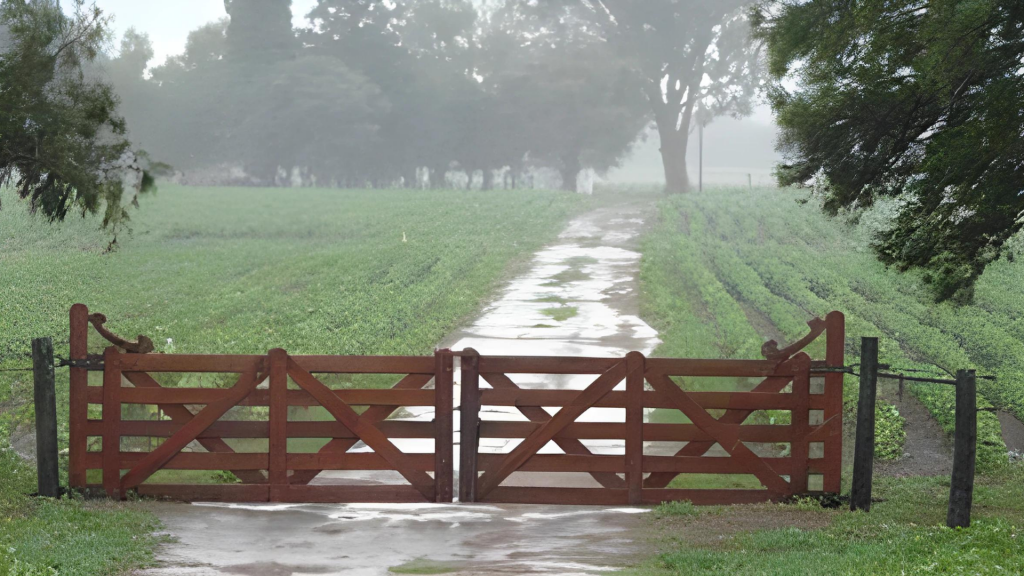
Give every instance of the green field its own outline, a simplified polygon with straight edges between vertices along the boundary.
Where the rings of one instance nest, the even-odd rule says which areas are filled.
[[[163,185],[158,194],[143,198],[141,209],[133,212],[132,233],[120,235],[116,252],[103,253],[110,240],[95,218],[72,218],[57,227],[30,216],[11,193],[2,193],[0,221],[0,370],[25,367],[31,337],[53,336],[57,355],[67,357],[68,308],[79,301],[108,317],[108,328],[131,339],[140,333],[151,337],[161,353],[263,353],[278,346],[298,354],[424,354],[479,309],[500,282],[559,232],[565,220],[588,204],[579,196],[554,192],[363,191],[183,188]],[[0,576],[13,571],[12,557],[40,566],[64,566],[60,574],[107,574],[144,560],[151,546],[145,539],[126,547],[122,534],[145,534],[149,516],[126,509],[75,503],[36,503],[20,495],[34,483],[25,470],[14,473],[14,457],[0,459],[6,503],[0,514]],[[14,428],[26,425],[31,416],[31,381],[29,373],[0,372],[0,438],[4,444]],[[61,446],[67,446],[67,370],[57,370]],[[65,549],[81,551],[91,537],[111,544],[91,548],[81,571],[67,571]],[[44,537],[39,532],[46,521],[68,527]],[[90,352],[100,352],[105,344],[93,333]],[[187,481],[218,481],[213,474],[201,473]]]
[[[958,369],[974,368],[999,380],[979,380],[980,405],[994,405],[1024,418],[1024,265],[1003,260],[991,266],[979,282],[973,306],[936,305],[920,276],[885,270],[870,251],[871,236],[888,216],[884,205],[862,216],[858,223],[824,217],[813,201],[800,205],[806,191],[718,189],[704,193],[681,196],[661,202],[657,218],[644,243],[642,269],[642,314],[660,333],[664,343],[656,353],[665,356],[741,358],[758,358],[763,340],[792,341],[807,333],[807,319],[838,309],[847,315],[847,363],[858,362],[860,336],[880,336],[880,361],[899,369],[923,370],[930,375],[946,377]],[[996,415],[979,413],[979,462],[983,469],[1007,461]],[[922,385],[910,387],[949,433],[953,430],[953,388]],[[879,449],[884,457],[901,455],[902,427],[898,415],[882,401],[879,410]],[[853,409],[857,379],[846,377],[847,407]],[[810,349],[813,357],[824,357],[820,344]]]

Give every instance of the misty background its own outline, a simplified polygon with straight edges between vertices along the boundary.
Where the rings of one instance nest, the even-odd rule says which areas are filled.
[[[466,173],[474,173],[473,186],[574,187],[564,182],[576,167],[556,145],[543,152],[537,144],[554,138],[514,117],[483,127],[473,116],[509,111],[508,99],[492,98],[497,85],[523,106],[521,118],[544,116],[529,108],[552,104],[547,118],[535,118],[539,126],[562,131],[556,106],[574,107],[573,101],[559,103],[560,91],[541,92],[566,72],[552,69],[553,61],[585,69],[596,61],[573,61],[565,52],[571,43],[563,29],[549,32],[564,43],[549,54],[523,56],[519,64],[497,51],[517,52],[499,44],[502,37],[535,38],[541,25],[515,21],[508,6],[523,3],[488,0],[407,2],[419,21],[402,23],[400,46],[417,53],[401,65],[368,33],[356,43],[348,42],[322,18],[337,5],[372,7],[363,17],[396,5],[392,2],[342,2],[293,0],[285,15],[286,0],[234,0],[236,10],[252,10],[247,22],[229,16],[224,0],[180,0],[173,3],[97,0],[96,4],[112,18],[108,58],[103,73],[117,89],[133,140],[156,160],[169,163],[182,183],[299,186],[467,186]],[[589,189],[591,181],[657,185],[665,183],[658,131],[643,104],[636,102],[594,102],[594,110],[573,120],[592,126],[571,136],[589,139],[607,137],[595,150],[582,150],[580,189]],[[726,115],[711,119],[704,130],[703,184],[773,186],[772,168],[781,158],[774,150],[777,131],[770,111],[760,94],[749,94],[750,112],[739,119]],[[349,170],[315,170],[302,152],[290,159],[302,141],[319,149],[317,154],[350,158]],[[394,154],[386,163],[419,166],[415,169],[377,170],[347,178],[353,166],[368,167],[368,158]],[[693,126],[685,158],[692,186],[699,185],[698,129]],[[573,82],[598,86],[598,91],[627,81],[586,70]],[[451,158],[429,159],[421,152],[447,146],[425,135],[461,140],[468,152],[452,145]],[[489,155],[474,154],[497,139],[514,139],[516,128],[534,132]],[[277,58],[283,63],[278,78],[246,79],[245,66],[268,70]],[[295,43],[281,51],[269,29],[284,33],[282,25],[289,16]],[[602,126],[602,120],[625,108],[633,117],[613,126]],[[235,127],[215,126],[243,108],[251,112],[252,118],[234,118]],[[450,76],[461,69],[476,70],[460,89]],[[232,22],[236,46],[242,44],[246,55],[228,55]],[[203,64],[221,64],[230,59],[237,63],[231,75]],[[334,119],[330,126],[301,126],[303,119]],[[344,64],[336,69],[319,57],[329,52]],[[234,92],[210,80],[210,75],[235,84]],[[316,45],[331,35],[341,49]],[[299,101],[299,109],[283,114],[284,103]],[[404,89],[388,83],[406,84],[409,72],[420,76]],[[391,142],[405,140],[409,149],[397,152]],[[380,137],[399,113],[408,115],[391,125],[392,134]],[[437,124],[446,125],[453,133],[438,136]],[[416,120],[437,113],[436,125]],[[377,32],[388,34],[389,25],[377,21]],[[521,167],[513,166],[523,150],[527,153]],[[413,33],[421,35],[420,45],[410,46]],[[311,92],[332,96],[317,103]],[[530,86],[511,90],[527,76]],[[466,96],[478,87],[491,94]],[[60,0],[67,10],[74,9],[71,0]],[[334,138],[317,134],[318,130],[335,132]],[[334,164],[334,158],[321,158],[323,164]],[[263,126],[252,126],[257,115]],[[268,58],[276,49],[284,55]],[[450,105],[438,112],[438,102]],[[294,129],[295,141],[285,138]]]

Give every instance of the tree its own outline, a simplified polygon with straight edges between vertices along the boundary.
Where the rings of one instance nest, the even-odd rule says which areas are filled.
[[[115,230],[128,219],[126,205],[135,204],[138,195],[154,186],[143,154],[133,148],[126,136],[126,123],[118,113],[118,101],[110,84],[95,79],[87,69],[100,53],[108,22],[97,7],[86,8],[82,0],[75,1],[73,14],[67,16],[55,0],[4,0],[0,5],[0,27],[6,28],[7,41],[0,57],[0,141],[0,186],[13,184],[20,197],[28,199],[32,211],[40,210],[51,221],[63,220],[72,209],[92,214],[105,207],[103,224]]]
[[[748,16],[744,8],[751,0],[654,0],[641,2],[633,0],[562,0],[536,3],[536,8],[559,22],[590,21],[594,33],[607,41],[621,57],[629,59],[636,70],[654,117],[660,138],[667,193],[681,193],[690,189],[686,160],[688,142],[695,110],[701,102],[709,118],[715,115],[730,114],[739,117],[750,113],[750,101],[760,83],[760,54],[757,46],[750,42]]]
[[[782,132],[780,147],[788,162],[777,169],[780,184],[815,184],[824,196],[823,208],[830,214],[870,207],[880,198],[897,198],[897,215],[874,243],[880,260],[901,270],[921,269],[938,299],[968,299],[983,269],[1005,252],[1005,244],[1024,224],[1024,68],[1024,3],[1014,0],[896,0],[888,2],[854,2],[775,0],[761,4],[755,12],[757,36],[767,43],[772,84],[770,95]],[[785,80],[793,80],[797,88],[786,90]]]
[[[279,61],[293,56],[298,47],[298,43],[292,27],[291,0],[224,0],[225,10],[230,19],[226,32],[225,54],[228,59],[258,66],[265,64],[269,61]]]

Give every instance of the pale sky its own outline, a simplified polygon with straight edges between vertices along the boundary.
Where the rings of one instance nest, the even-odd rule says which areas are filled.
[[[155,58],[151,65],[160,65],[168,56],[181,53],[184,49],[188,33],[206,23],[226,17],[223,0],[175,0],[171,1],[135,0],[93,0],[105,13],[114,16],[115,48],[125,30],[133,26],[137,31],[147,33],[152,41],[155,53]],[[294,23],[299,26],[305,23],[304,17],[316,4],[316,0],[293,0]],[[69,0],[61,0],[67,10],[73,3]]]

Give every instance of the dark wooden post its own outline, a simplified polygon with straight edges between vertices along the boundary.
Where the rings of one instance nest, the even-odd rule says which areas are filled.
[[[479,375],[479,354],[475,349],[465,349],[461,358],[460,438],[459,500],[464,503],[475,502],[478,471],[477,459],[479,443],[479,414],[480,408]]]
[[[47,337],[32,339],[32,349],[34,380],[34,393],[36,428],[36,443],[38,490],[40,496],[55,498],[59,496],[59,478],[55,387],[55,373],[52,338]]]
[[[850,507],[852,511],[860,510],[870,511],[872,488],[873,463],[875,444],[875,407],[878,367],[878,339],[873,337],[863,337],[862,341],[860,367],[860,383],[852,486]]]
[[[435,351],[435,413],[434,417],[435,429],[435,501],[440,503],[453,502],[453,444],[454,440],[453,421],[453,355],[449,349]]]
[[[947,526],[951,528],[960,527],[969,527],[972,502],[976,459],[977,423],[976,375],[974,370],[961,370],[957,372],[956,385],[955,433],[954,442],[954,454],[947,519]]]

